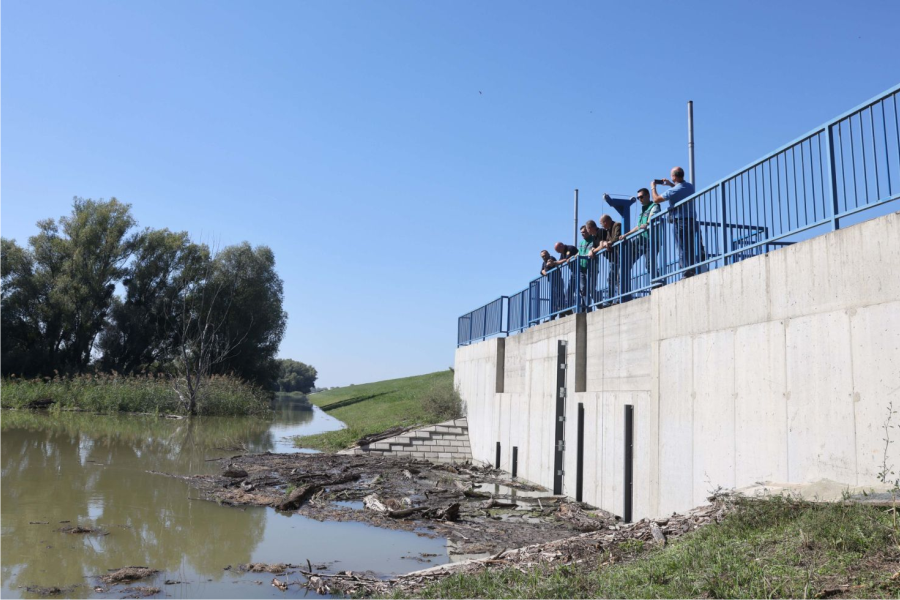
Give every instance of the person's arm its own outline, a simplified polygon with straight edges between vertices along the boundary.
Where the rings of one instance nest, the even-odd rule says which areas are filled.
[[[661,204],[665,199],[665,198],[657,193],[655,180],[653,181],[650,188],[652,201],[657,204]]]
[[[668,199],[668,191],[663,193],[662,195],[658,194],[656,190],[656,179],[651,182],[651,197],[653,202],[659,204],[663,201]],[[674,187],[674,183],[667,179],[661,179],[661,185],[665,185],[670,187]]]

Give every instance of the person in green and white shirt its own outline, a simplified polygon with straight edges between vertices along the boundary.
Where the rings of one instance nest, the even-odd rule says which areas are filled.
[[[632,268],[643,256],[647,264],[646,269],[649,273],[650,259],[649,221],[651,217],[660,211],[660,204],[651,201],[650,191],[646,188],[641,188],[637,193],[637,198],[642,208],[637,225],[621,237],[625,238],[637,232],[641,233],[631,239],[630,248],[626,255],[625,268],[629,274]]]

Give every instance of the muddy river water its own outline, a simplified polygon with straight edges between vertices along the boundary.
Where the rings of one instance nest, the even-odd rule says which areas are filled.
[[[306,560],[337,570],[370,571],[383,576],[404,573],[449,561],[445,540],[353,522],[322,522],[261,507],[230,507],[203,500],[182,480],[147,472],[154,471],[188,475],[210,473],[220,469],[213,459],[245,452],[296,452],[289,437],[338,429],[344,425],[302,399],[283,397],[275,401],[274,419],[210,417],[177,420],[145,416],[34,413],[23,411],[2,411],[2,529],[0,562],[3,597],[40,597],[35,588],[63,587],[65,597],[123,597],[123,587],[111,588],[100,583],[97,577],[124,566],[145,566],[161,571],[157,576],[133,584],[161,588],[153,597],[198,598],[294,597],[315,594],[295,585],[283,592],[271,585],[272,574],[240,572],[237,565],[254,562],[306,564]],[[99,528],[98,534],[66,534],[58,529],[75,526]]]

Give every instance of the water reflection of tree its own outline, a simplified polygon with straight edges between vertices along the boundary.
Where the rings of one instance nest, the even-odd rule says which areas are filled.
[[[290,425],[298,425],[310,422],[314,418],[313,407],[305,395],[299,397],[283,394],[276,394],[275,399],[271,404],[271,408],[275,414],[275,420],[277,423]]]
[[[103,573],[106,569],[126,565],[146,565],[169,571],[194,570],[207,577],[220,577],[225,564],[247,561],[264,536],[265,510],[238,510],[186,499],[192,492],[182,480],[146,473],[150,470],[187,474],[210,466],[205,461],[225,439],[245,439],[254,444],[271,443],[266,420],[235,418],[210,418],[175,421],[153,418],[87,415],[54,416],[3,412],[2,430],[3,578],[6,589],[21,585],[66,585],[83,582],[85,576]],[[95,524],[110,532],[107,537],[69,536],[51,531],[63,520]],[[30,521],[49,521],[50,525],[28,525]],[[14,582],[9,579],[20,566]]]

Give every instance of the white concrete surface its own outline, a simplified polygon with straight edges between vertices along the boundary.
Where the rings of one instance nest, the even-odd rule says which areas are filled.
[[[704,502],[708,492],[720,486],[743,488],[767,480],[793,485],[828,480],[852,487],[876,486],[884,458],[884,426],[890,401],[900,408],[900,214],[894,213],[655,290],[652,296],[587,314],[585,331],[578,334],[574,317],[557,320],[507,338],[502,353],[502,394],[497,394],[497,340],[457,349],[456,380],[468,408],[473,457],[493,464],[496,441],[502,442],[502,467],[509,469],[513,444],[519,446],[519,476],[552,487],[557,341],[568,341],[567,410],[564,492],[574,496],[577,403],[585,404],[584,501],[621,514],[624,404],[635,405],[634,518],[685,510]],[[892,430],[887,463],[900,473],[900,426]],[[575,390],[574,364],[585,360],[584,391]],[[585,335],[583,355],[576,355],[576,335]]]

